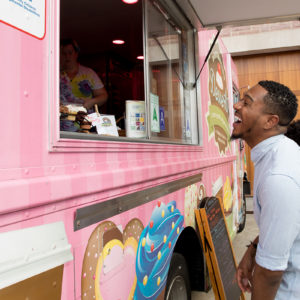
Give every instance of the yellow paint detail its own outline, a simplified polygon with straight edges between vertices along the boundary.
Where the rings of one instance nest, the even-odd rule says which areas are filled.
[[[232,192],[230,182],[229,176],[227,176],[226,179],[225,183],[223,187],[223,202],[224,210],[227,211],[231,208],[232,204]]]
[[[159,286],[161,281],[160,277],[158,277],[157,282],[157,286]]]
[[[158,256],[158,260],[162,259],[161,258],[161,252],[159,250],[158,254],[157,258]]]
[[[124,250],[126,247],[130,246],[135,250],[133,251],[137,251],[138,244],[135,238],[131,237],[129,237],[124,244],[119,240],[114,239],[108,242],[104,247],[98,258],[96,269],[95,279],[93,284],[95,284],[94,289],[95,287],[95,292],[96,300],[105,300],[102,296],[101,294],[100,285],[94,283],[99,283],[100,281],[100,277],[102,270],[103,266],[103,262],[113,247],[119,246],[120,247]],[[135,276],[130,293],[128,299],[133,299],[134,293],[136,288],[137,280],[136,276]]]
[[[148,280],[148,276],[146,274],[145,277],[143,279],[143,285],[146,286]]]

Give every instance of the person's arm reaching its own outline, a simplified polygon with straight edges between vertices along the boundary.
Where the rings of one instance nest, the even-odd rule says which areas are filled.
[[[93,90],[93,95],[94,97],[90,99],[84,99],[84,107],[88,109],[92,108],[96,103],[100,108],[107,100],[108,96],[106,89],[104,87],[99,89]]]

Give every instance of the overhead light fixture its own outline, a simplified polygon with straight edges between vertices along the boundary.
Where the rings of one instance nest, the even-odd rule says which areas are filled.
[[[141,56],[137,56],[137,59],[142,60],[144,59],[144,56],[140,55]]]
[[[125,43],[125,41],[124,40],[116,39],[117,40],[113,40],[112,43],[114,44],[121,45]]]
[[[138,2],[138,0],[122,0],[124,3],[129,4],[134,4]]]

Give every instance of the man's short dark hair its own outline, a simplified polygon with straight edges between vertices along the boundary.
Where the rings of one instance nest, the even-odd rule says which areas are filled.
[[[259,81],[259,85],[263,87],[268,93],[264,96],[264,102],[269,110],[268,112],[279,116],[279,125],[284,126],[288,126],[291,121],[293,120],[297,113],[297,109],[298,105],[296,96],[294,94],[289,88],[284,85],[277,82],[271,81]]]
[[[78,53],[80,52],[80,49],[78,43],[77,44],[76,40],[69,38],[64,38],[66,39],[62,39],[60,43],[61,46],[65,46],[72,45],[75,51]]]

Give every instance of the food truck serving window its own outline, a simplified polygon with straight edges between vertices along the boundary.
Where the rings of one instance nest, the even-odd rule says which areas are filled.
[[[178,17],[178,11],[174,16],[156,1],[140,0],[134,4],[127,4],[119,0],[104,0],[100,1],[86,0],[83,5],[81,0],[60,0],[60,59],[59,92],[60,109],[59,120],[60,136],[64,138],[81,139],[108,139],[128,141],[148,141],[190,144],[198,144],[198,138],[196,91],[191,87],[195,77],[194,32],[184,17]]]

